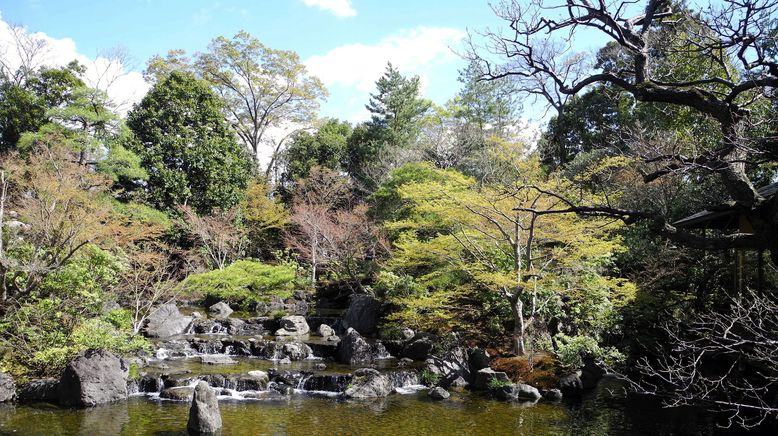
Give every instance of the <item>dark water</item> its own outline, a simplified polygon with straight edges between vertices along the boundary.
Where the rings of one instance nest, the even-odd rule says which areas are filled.
[[[663,409],[653,401],[627,400],[619,396],[616,384],[606,381],[595,391],[578,401],[567,401],[560,404],[510,404],[489,400],[467,392],[454,392],[450,401],[434,402],[427,399],[423,392],[404,395],[396,394],[384,399],[373,401],[353,401],[296,394],[283,400],[221,400],[220,405],[224,424],[222,435],[430,435],[656,435],[704,435],[720,433],[709,415],[686,409]],[[127,402],[84,410],[69,410],[47,405],[23,406],[0,405],[0,434],[45,435],[149,435],[184,434],[189,404],[133,397]]]

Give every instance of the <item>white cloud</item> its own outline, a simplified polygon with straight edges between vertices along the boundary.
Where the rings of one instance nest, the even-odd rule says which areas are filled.
[[[331,12],[336,16],[341,17],[352,17],[358,14],[351,4],[351,0],[303,0],[306,6],[319,8],[319,9]]]
[[[42,32],[30,32],[25,29],[27,35],[45,42],[45,47],[35,63],[35,67],[45,66],[52,67],[61,67],[75,60],[87,67],[83,79],[88,85],[104,90],[115,105],[118,112],[124,116],[133,104],[141,100],[150,87],[144,80],[141,73],[134,71],[128,71],[122,63],[104,56],[89,57],[78,52],[75,42],[70,38],[53,38]],[[14,47],[16,43],[9,24],[0,17],[0,56],[3,56],[5,61],[13,67],[17,67],[22,63]]]
[[[462,30],[451,28],[419,27],[414,29],[402,31],[398,34],[383,39],[376,44],[370,45],[358,43],[341,46],[331,50],[327,54],[314,56],[304,61],[311,73],[319,78],[328,86],[339,86],[354,87],[358,90],[366,92],[373,89],[375,81],[382,75],[387,63],[390,62],[404,74],[419,74],[425,86],[428,81],[423,72],[431,67],[457,59],[457,55],[452,51],[452,47],[458,44],[465,35]]]

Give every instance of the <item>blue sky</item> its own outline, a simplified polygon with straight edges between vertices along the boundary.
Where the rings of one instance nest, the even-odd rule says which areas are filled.
[[[230,36],[244,28],[269,47],[296,51],[312,72],[325,82],[332,95],[322,107],[322,114],[355,121],[366,116],[363,107],[387,60],[393,61],[405,74],[421,74],[425,96],[441,104],[458,91],[457,71],[464,63],[451,51],[461,48],[460,38],[469,30],[481,30],[499,23],[486,0],[350,0],[263,0],[259,1],[141,0],[97,1],[31,0],[0,0],[0,12],[3,22],[26,25],[30,31],[40,31],[55,39],[71,39],[79,55],[94,59],[101,50],[120,45],[126,47],[135,60],[132,70],[140,71],[149,57],[178,47],[190,52],[204,50],[211,39],[221,35]]]

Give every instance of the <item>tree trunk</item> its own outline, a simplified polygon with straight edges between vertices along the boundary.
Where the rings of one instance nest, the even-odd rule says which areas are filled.
[[[523,314],[523,303],[520,297],[520,293],[518,292],[511,297],[511,308],[514,319],[513,340],[515,354],[522,356],[526,353],[524,333],[526,328],[526,325]]]

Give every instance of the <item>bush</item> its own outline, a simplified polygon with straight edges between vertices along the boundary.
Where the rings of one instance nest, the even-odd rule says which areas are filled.
[[[488,383],[488,388],[491,389],[498,389],[502,387],[511,385],[511,382],[507,380],[503,380],[496,378],[491,378]]]
[[[433,386],[437,385],[440,381],[440,374],[432,372],[427,369],[423,369],[420,374],[420,379],[422,383],[428,386]]]
[[[570,336],[560,333],[554,337],[555,351],[559,367],[568,371],[577,371],[584,367],[584,359],[589,358],[599,360],[610,366],[621,364],[624,360],[624,356],[619,351],[612,347],[601,347],[595,339],[591,337],[580,335],[574,336]]]
[[[259,302],[268,302],[272,297],[288,298],[297,285],[297,268],[292,264],[270,265],[248,260],[239,260],[221,270],[215,270],[204,273],[191,275],[184,280],[181,285],[182,293],[197,298],[222,300],[246,309]]]

